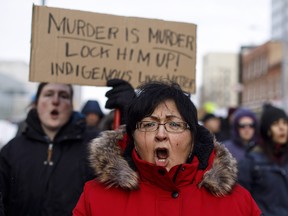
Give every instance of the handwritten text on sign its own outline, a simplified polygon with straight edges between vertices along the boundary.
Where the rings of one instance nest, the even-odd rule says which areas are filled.
[[[162,21],[153,19],[135,18],[117,16],[63,9],[52,8],[40,6],[33,6],[32,35],[32,43],[30,67],[30,80],[40,82],[58,82],[79,84],[84,85],[105,86],[108,79],[117,78],[127,80],[135,87],[141,83],[151,80],[157,80],[168,79],[178,82],[184,90],[193,93],[195,89],[196,40],[196,26],[192,24]]]

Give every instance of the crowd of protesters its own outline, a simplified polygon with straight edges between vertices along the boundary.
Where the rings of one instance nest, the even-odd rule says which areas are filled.
[[[260,112],[258,113],[244,107],[239,107],[234,109],[229,121],[230,123],[229,129],[230,133],[230,137],[220,140],[225,130],[221,126],[222,121],[220,116],[213,114],[206,114],[203,119],[204,125],[208,115],[216,118],[221,122],[219,128],[214,130],[215,132],[214,137],[220,141],[229,151],[237,161],[238,166],[238,182],[250,192],[264,215],[275,216],[280,216],[288,215],[288,206],[286,201],[288,197],[288,118],[285,110],[269,103],[264,103]]]
[[[179,215],[193,214],[198,215],[213,215],[213,212],[221,212],[221,215],[260,215],[277,216],[288,215],[288,206],[285,200],[288,196],[288,119],[284,110],[270,104],[263,104],[262,112],[256,113],[245,107],[234,107],[226,118],[219,117],[214,113],[206,113],[202,116],[197,116],[198,111],[178,86],[161,83],[153,83],[141,86],[137,94],[128,82],[121,80],[111,80],[106,84],[113,88],[106,93],[107,98],[106,107],[112,111],[106,115],[102,112],[98,102],[94,100],[87,101],[79,112],[73,109],[73,85],[49,83],[40,83],[37,90],[35,100],[24,121],[25,125],[15,137],[6,142],[0,150],[0,216],[27,215],[51,215],[55,216],[76,215],[94,215],[116,211],[124,215],[146,215],[163,212],[184,212]],[[120,119],[121,129],[115,130],[114,108],[120,110]],[[182,195],[182,204],[188,205],[178,209],[180,203],[174,205],[168,198],[169,190],[173,200]],[[213,168],[218,160],[224,161],[221,167],[224,171],[219,173]],[[117,210],[105,205],[105,202],[115,202],[115,195],[118,199]],[[188,204],[191,199],[197,203],[197,210]],[[211,180],[217,177],[227,180],[216,183]],[[185,150],[176,150],[178,145],[186,145]],[[117,164],[112,165],[107,162],[113,159],[124,167]],[[217,158],[219,154],[226,155],[225,159]],[[211,207],[209,211],[204,208],[209,202]],[[154,187],[145,187],[147,181]],[[141,195],[139,188],[147,192]],[[231,171],[225,172],[224,166]],[[222,201],[216,201],[220,195]],[[169,208],[164,208],[164,204],[168,204]],[[242,208],[242,214],[236,210]],[[128,196],[135,197],[128,201]],[[196,199],[201,196],[202,202]],[[149,209],[144,206],[150,203]],[[113,169],[116,173],[108,173]],[[242,198],[234,194],[240,193]],[[113,151],[109,154],[107,148]],[[194,173],[188,175],[184,172]],[[243,191],[239,185],[244,186]],[[97,204],[91,204],[96,200]],[[238,203],[236,208],[234,201]],[[130,213],[128,208],[131,204]]]

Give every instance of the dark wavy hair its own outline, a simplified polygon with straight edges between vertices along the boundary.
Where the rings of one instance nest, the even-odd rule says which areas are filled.
[[[174,101],[179,112],[184,121],[187,122],[190,127],[191,133],[194,140],[197,133],[197,127],[198,123],[197,110],[195,106],[191,100],[189,94],[185,93],[180,87],[177,83],[171,82],[164,82],[154,81],[141,85],[136,91],[136,96],[132,100],[127,110],[127,118],[126,127],[128,136],[130,141],[130,152],[134,146],[133,141],[133,134],[136,129],[136,124],[140,121],[145,117],[150,116],[158,105],[166,100],[171,99]]]
[[[170,99],[174,101],[179,112],[184,121],[189,125],[193,141],[193,151],[191,156],[187,159],[187,163],[190,163],[195,155],[199,159],[199,164],[198,169],[204,170],[208,166],[208,162],[210,155],[213,150],[214,146],[213,142],[214,138],[212,134],[204,127],[198,124],[197,110],[195,106],[191,100],[189,94],[183,91],[177,83],[173,82],[164,82],[154,81],[141,85],[136,92],[136,96],[132,100],[128,107],[127,114],[126,130],[128,137],[128,144],[126,150],[125,148],[124,156],[129,163],[131,167],[135,167],[131,159],[131,155],[134,147],[134,143],[133,134],[136,129],[136,124],[140,121],[145,117],[150,116],[158,105],[163,102]]]

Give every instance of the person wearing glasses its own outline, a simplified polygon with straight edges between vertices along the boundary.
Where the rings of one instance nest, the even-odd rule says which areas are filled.
[[[197,110],[190,99],[189,95],[182,91],[178,84],[163,82],[149,82],[136,89],[136,94],[127,108],[126,126],[115,131],[105,131],[90,143],[90,163],[95,170],[96,179],[86,182],[83,192],[73,212],[73,216],[109,216],[113,215],[122,216],[154,216],[158,215],[185,216],[191,215],[198,216],[220,215],[225,216],[260,216],[261,212],[248,191],[236,183],[237,175],[236,161],[227,150],[224,145],[220,145],[206,128],[198,124]],[[118,144],[127,133],[127,146],[123,153]]]
[[[287,203],[288,195],[288,119],[287,115],[283,109],[268,104],[264,104],[260,119],[260,140],[256,147],[246,155],[246,157],[239,162],[239,175],[238,180],[240,184],[250,191],[250,192],[265,216],[281,216],[288,215],[288,207]]]
[[[233,118],[231,126],[231,137],[229,140],[223,141],[223,143],[226,147],[236,159],[239,162],[246,154],[248,152],[254,147],[258,138],[258,128],[257,130],[258,124],[258,120],[255,113],[249,109],[245,108],[238,108],[235,112]]]

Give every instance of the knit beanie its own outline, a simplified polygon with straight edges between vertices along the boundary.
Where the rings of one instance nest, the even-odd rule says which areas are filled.
[[[281,109],[273,106],[270,104],[265,104],[263,107],[262,116],[261,114],[260,123],[260,130],[261,136],[265,139],[270,139],[268,133],[268,132],[270,128],[273,123],[274,122],[282,118],[287,120],[287,115],[284,110]]]

